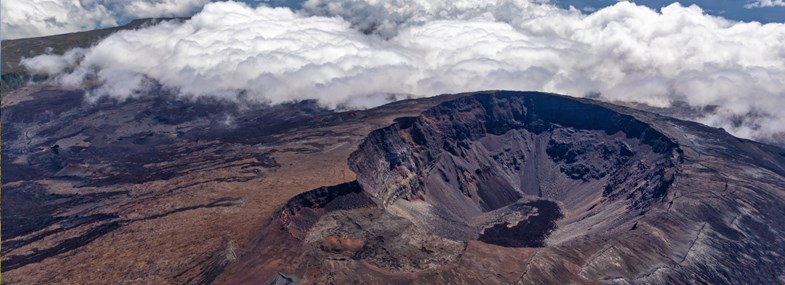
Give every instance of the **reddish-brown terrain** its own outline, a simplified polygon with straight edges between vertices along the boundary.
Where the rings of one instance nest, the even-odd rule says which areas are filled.
[[[104,284],[115,283],[168,284],[197,283],[214,277],[220,270],[225,252],[243,253],[272,215],[292,197],[315,188],[354,180],[355,176],[346,163],[346,158],[371,130],[388,125],[401,113],[413,115],[443,99],[398,102],[400,108],[333,114],[310,102],[274,107],[255,106],[242,110],[238,105],[215,102],[191,102],[165,96],[143,98],[120,103],[106,101],[93,104],[83,101],[82,92],[33,88],[18,90],[3,99],[2,252],[3,282],[29,284]]]
[[[401,101],[370,110],[339,112],[326,110],[309,101],[275,106],[249,105],[206,100],[190,101],[165,94],[151,94],[125,101],[86,102],[79,91],[27,87],[3,98],[2,255],[4,284],[358,284],[674,284],[773,284],[785,282],[785,224],[785,150],[733,137],[719,129],[598,102],[543,93],[494,91]]]

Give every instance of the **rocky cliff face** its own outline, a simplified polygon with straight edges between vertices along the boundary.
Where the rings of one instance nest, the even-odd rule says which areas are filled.
[[[417,116],[398,118],[393,125],[371,132],[347,160],[366,199],[372,202],[367,207],[320,212],[320,218],[306,227],[282,227],[275,238],[300,245],[290,258],[298,261],[277,271],[262,251],[253,251],[219,277],[219,282],[261,282],[282,273],[297,276],[302,283],[334,283],[501,284],[628,283],[667,284],[675,282],[701,282],[717,284],[740,282],[781,282],[785,279],[783,263],[774,257],[785,253],[775,233],[785,232],[777,221],[785,215],[785,162],[775,148],[733,138],[720,130],[610,105],[543,93],[483,92],[440,103]],[[263,238],[256,246],[261,250],[278,242]],[[296,203],[294,199],[282,211],[284,217]]]
[[[429,110],[418,117],[400,119],[392,126],[372,132],[367,139],[349,159],[349,165],[358,175],[358,181],[380,205],[391,208],[403,215],[414,217],[416,224],[433,226],[442,236],[462,240],[474,239],[488,223],[517,211],[508,207],[517,203],[541,199],[559,202],[553,206],[571,212],[587,212],[588,207],[598,214],[606,208],[627,207],[643,210],[665,196],[681,159],[677,145],[663,134],[633,117],[617,113],[597,105],[586,104],[567,98],[535,93],[524,94],[502,92],[494,94],[481,94],[450,101]],[[620,221],[605,221],[609,223],[624,223]]]
[[[245,109],[221,102],[188,102],[162,95],[136,98],[123,102],[84,103],[79,91],[27,89],[17,91],[3,99],[3,277],[6,282],[26,284],[88,284],[101,283],[196,284],[663,284],[686,283],[729,284],[775,284],[785,282],[785,222],[785,150],[736,138],[719,129],[598,102],[543,93],[498,91],[450,95],[398,102],[370,110],[333,113],[307,102],[277,106],[251,106]]]
[[[344,161],[370,131],[388,125],[400,114],[415,115],[449,97],[397,102],[398,107],[335,113],[308,101],[274,106],[237,104],[213,100],[185,100],[162,91],[122,101],[103,100],[88,102],[80,91],[30,87],[14,91],[2,101],[2,244],[2,282],[13,284],[207,284],[254,243],[271,217],[280,217],[280,207],[299,194],[328,185],[340,185],[356,179]],[[353,200],[337,199],[319,211],[293,211],[297,221],[317,220],[321,212],[347,207]],[[364,194],[355,191],[360,206]],[[323,197],[317,195],[303,199],[317,201]],[[333,188],[321,192],[333,197]],[[269,256],[287,256],[272,252]]]

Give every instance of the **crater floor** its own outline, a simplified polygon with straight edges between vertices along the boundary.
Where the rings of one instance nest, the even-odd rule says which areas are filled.
[[[440,103],[417,116],[397,118],[393,125],[371,132],[347,161],[358,180],[348,184],[358,188],[365,204],[355,207],[332,198],[311,208],[291,204],[300,199],[314,199],[311,191],[291,201],[261,234],[254,250],[229,267],[218,280],[227,283],[259,282],[279,273],[294,276],[305,283],[354,283],[479,284],[510,283],[529,284],[602,283],[669,284],[689,281],[723,285],[738,282],[783,282],[782,241],[770,234],[784,231],[776,221],[784,215],[785,165],[776,148],[732,137],[724,131],[608,104],[541,93],[481,92]],[[270,246],[284,241],[297,248],[275,258],[289,261],[280,267],[271,262]],[[772,252],[769,242],[777,245]]]
[[[161,93],[120,102],[102,101],[87,104],[79,91],[32,88],[15,91],[3,99],[3,176],[2,241],[3,281],[15,284],[88,284],[107,283],[178,284],[616,284],[775,284],[785,282],[785,222],[785,150],[731,136],[723,130],[590,100],[533,92],[488,91],[403,101],[364,111],[332,112],[310,102],[243,108],[215,101],[189,102]]]

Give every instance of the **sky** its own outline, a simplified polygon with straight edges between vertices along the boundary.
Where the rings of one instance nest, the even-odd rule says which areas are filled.
[[[312,99],[329,108],[367,108],[387,103],[392,96],[424,97],[447,93],[500,89],[544,91],[616,102],[634,102],[662,108],[677,104],[708,111],[695,113],[693,120],[725,129],[737,136],[764,141],[781,141],[785,135],[785,22],[737,22],[698,7],[675,3],[656,9],[630,2],[614,2],[592,11],[535,0],[308,0],[295,9],[252,5],[235,2],[207,3],[185,22],[166,22],[142,29],[115,33],[92,47],[24,59],[22,64],[30,73],[48,76],[53,84],[86,90],[89,99],[109,97],[119,100],[150,94],[152,89],[161,87],[184,98],[219,98],[235,102],[273,104]],[[170,16],[191,10],[193,0],[166,0],[114,6],[112,1],[73,0],[80,5],[98,5],[108,15],[149,15],[154,11]],[[738,2],[742,9],[764,11],[756,6],[781,5],[775,1],[758,3]]]
[[[709,14],[723,17],[731,20],[742,21],[757,21],[765,23],[785,21],[785,1],[779,0],[762,0],[758,1],[736,0],[704,0],[684,1],[662,0],[636,0],[635,3],[655,9],[667,6],[674,2],[678,2],[684,6],[697,5]],[[618,0],[558,0],[557,5],[561,7],[573,6],[586,12],[589,12],[615,4]]]

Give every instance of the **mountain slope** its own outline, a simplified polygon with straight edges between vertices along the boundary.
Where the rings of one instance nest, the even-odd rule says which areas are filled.
[[[163,21],[181,21],[186,18],[150,18],[146,19],[138,19],[121,26],[95,30],[40,37],[9,40],[2,40],[2,54],[0,70],[2,74],[0,78],[0,98],[6,95],[11,91],[17,89],[26,85],[32,76],[21,65],[22,58],[31,58],[39,55],[48,54],[62,54],[69,50],[76,48],[89,48],[113,33],[125,30],[133,30],[142,28],[157,24]]]
[[[162,92],[120,102],[108,100],[85,102],[81,92],[26,87],[3,99],[2,253],[4,282],[29,284],[142,283],[162,284],[357,283],[369,284],[618,283],[670,284],[689,281],[715,284],[783,282],[785,274],[782,260],[785,207],[785,150],[733,137],[721,130],[596,101],[532,92],[488,91],[402,101],[363,111],[333,112],[308,101],[274,106],[236,104],[210,100],[188,101]]]
[[[723,131],[621,107],[541,93],[484,92],[440,104],[416,117],[399,119],[393,126],[374,131],[349,158],[349,165],[357,175],[357,190],[342,194],[347,184],[336,186],[333,197],[306,193],[291,201],[259,236],[256,247],[233,264],[217,280],[226,284],[253,284],[287,275],[304,283],[419,284],[562,284],[573,283],[664,284],[683,283],[732,284],[742,283],[771,284],[784,281],[784,264],[779,257],[783,252],[781,219],[785,216],[785,162],[781,149],[731,137]],[[271,245],[283,244],[287,251]],[[365,201],[359,205],[345,201]]]

